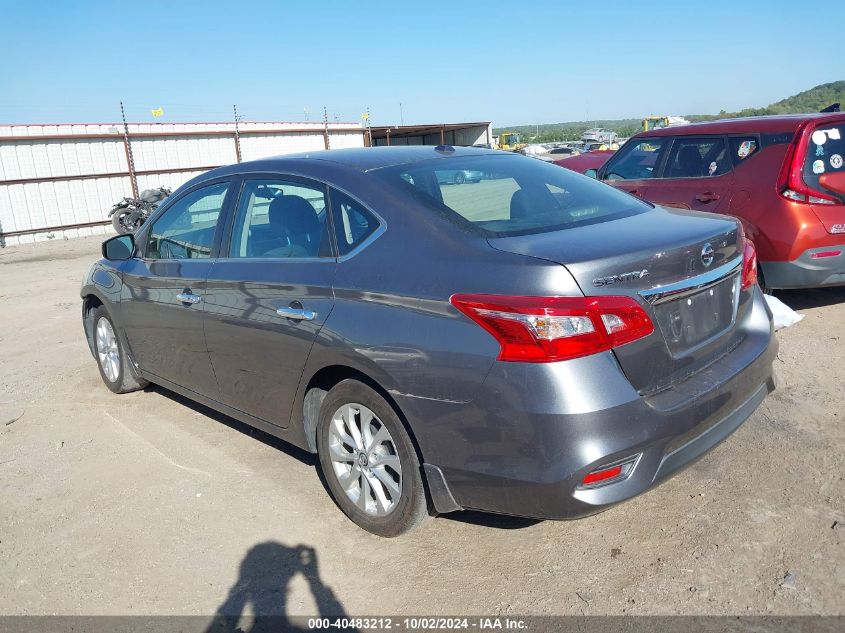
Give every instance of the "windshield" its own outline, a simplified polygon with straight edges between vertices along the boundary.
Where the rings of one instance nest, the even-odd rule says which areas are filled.
[[[384,169],[377,172],[380,177],[406,190],[427,205],[441,211],[446,210],[451,218],[488,236],[500,237],[554,231],[627,217],[651,209],[649,205],[625,193],[553,164],[520,155],[484,155],[431,160]]]

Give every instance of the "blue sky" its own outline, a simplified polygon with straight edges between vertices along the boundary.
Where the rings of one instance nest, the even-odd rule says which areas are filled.
[[[207,0],[203,1],[126,1],[0,0],[0,123],[113,121],[119,118],[118,101],[125,101],[129,120],[152,121],[151,108],[162,106],[166,115],[156,121],[229,120],[235,103],[246,120],[301,120],[321,118],[324,104],[332,119],[356,121],[369,106],[373,124],[399,124],[401,101],[406,123],[490,120],[499,125],[714,112],[764,105],[824,82],[845,79],[845,49],[841,44],[845,10],[844,1],[803,3],[777,0],[685,2],[587,1],[380,2]]]

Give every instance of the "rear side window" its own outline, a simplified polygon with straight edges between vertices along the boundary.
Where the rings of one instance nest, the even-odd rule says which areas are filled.
[[[214,237],[220,213],[222,209],[229,183],[223,182],[198,189],[179,199],[157,219],[150,230],[145,256],[150,259],[202,259],[210,257]]]
[[[332,204],[334,211],[334,222],[338,251],[340,256],[346,255],[357,247],[376,231],[379,225],[378,221],[373,214],[366,210],[362,205],[346,195],[332,188],[331,194]]]
[[[743,137],[733,137],[729,138],[730,154],[735,165],[746,160],[757,153],[760,148],[758,138],[750,135]]]
[[[697,178],[718,176],[728,172],[731,166],[731,161],[727,154],[724,138],[706,138],[696,139],[683,137],[675,139],[667,164],[664,178]]]
[[[604,173],[604,179],[609,180],[645,179],[655,177],[661,151],[668,139],[660,138],[651,138],[627,143],[610,159]]]
[[[241,193],[232,236],[229,256],[235,258],[313,258],[331,255],[326,230],[326,205],[324,188],[318,185],[312,186],[280,179],[245,180]]]
[[[604,222],[645,212],[651,206],[621,191],[603,185],[592,179],[550,163],[520,156],[487,154],[481,155],[429,160],[413,164],[387,168],[378,172],[381,177],[400,187],[432,209],[462,225],[471,227],[485,235],[495,237],[545,232]],[[465,176],[459,183],[444,176],[457,172]]]
[[[808,151],[803,170],[803,179],[810,187],[824,191],[827,190],[819,184],[819,178],[822,174],[845,171],[845,123],[832,126],[820,128],[814,131],[810,139]]]

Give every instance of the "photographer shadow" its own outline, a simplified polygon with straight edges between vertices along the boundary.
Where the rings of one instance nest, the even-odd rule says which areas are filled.
[[[301,573],[306,580],[318,609],[318,617],[335,619],[348,617],[333,591],[322,582],[319,573],[316,553],[313,548],[301,545],[289,547],[273,541],[257,544],[249,550],[241,563],[237,581],[230,589],[226,599],[217,610],[205,633],[259,633],[285,631],[307,631],[307,618],[292,620],[286,615],[290,582],[296,574]],[[248,606],[252,617],[245,615]]]

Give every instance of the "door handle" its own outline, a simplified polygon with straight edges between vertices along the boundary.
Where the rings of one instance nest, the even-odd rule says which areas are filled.
[[[276,313],[281,316],[289,319],[310,321],[315,319],[317,315],[316,312],[302,308],[293,307],[277,308]]]
[[[706,193],[699,194],[695,196],[696,200],[700,201],[705,203],[718,200],[721,198],[718,194],[711,192],[704,192]]]
[[[188,292],[184,292],[176,295],[176,299],[183,303],[193,304],[197,304],[202,301],[202,297]]]

